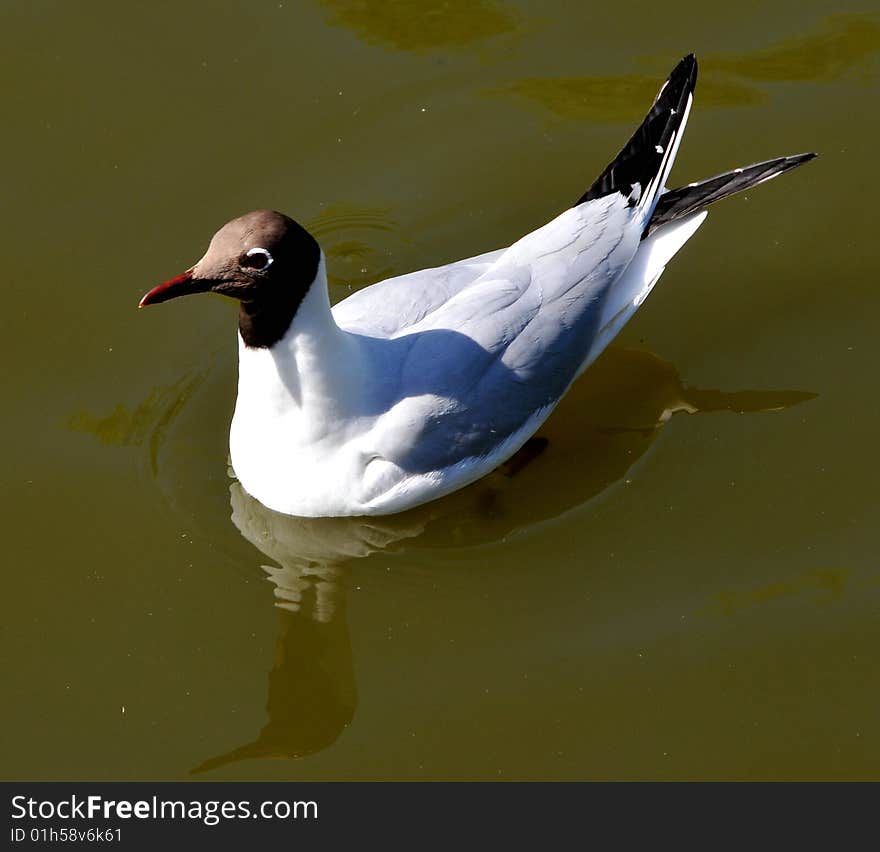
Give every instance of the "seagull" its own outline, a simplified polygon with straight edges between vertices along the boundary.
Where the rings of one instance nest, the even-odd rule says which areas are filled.
[[[271,510],[302,517],[370,516],[399,513],[467,486],[508,460],[534,435],[578,376],[597,358],[651,292],[668,262],[705,221],[707,205],[780,175],[814,158],[814,153],[775,158],[669,191],[666,186],[690,112],[697,75],[697,59],[689,54],[672,71],[641,124],[620,152],[572,207],[507,247],[445,265],[390,278],[360,290],[330,308],[324,253],[312,235],[284,213],[256,210],[227,223],[213,237],[204,256],[193,267],[145,293],[140,308],[191,293],[216,292],[239,301],[239,390],[230,431],[231,464],[244,490]]]

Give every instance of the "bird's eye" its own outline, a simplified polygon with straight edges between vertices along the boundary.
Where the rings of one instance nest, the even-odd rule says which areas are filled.
[[[263,248],[256,247],[248,250],[244,256],[240,259],[240,264],[245,270],[261,272],[267,270],[272,263],[273,259],[269,251]]]

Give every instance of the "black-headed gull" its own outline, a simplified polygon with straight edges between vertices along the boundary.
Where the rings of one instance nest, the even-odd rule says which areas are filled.
[[[504,248],[458,262],[385,280],[354,294],[330,309],[323,251],[311,235],[286,215],[262,209],[230,221],[215,234],[205,255],[191,269],[147,292],[141,306],[192,293],[213,291],[239,300],[239,384],[230,437],[231,463],[244,489],[265,505],[284,514],[314,517],[392,514],[438,498],[479,479],[517,452],[542,424],[577,376],[593,362],[646,298],[669,261],[704,221],[706,205],[769,179],[812,159],[813,153],[777,158],[674,190],[665,189],[693,100],[698,64],[691,54],[678,63],[634,136],[575,205],[545,225]]]

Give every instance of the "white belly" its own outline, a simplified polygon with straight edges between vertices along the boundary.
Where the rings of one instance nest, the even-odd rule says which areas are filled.
[[[553,405],[539,410],[515,433],[499,443],[493,451],[485,456],[467,458],[442,469],[416,473],[404,470],[379,452],[388,428],[385,418],[378,418],[371,428],[352,428],[350,434],[335,433],[314,441],[291,418],[271,419],[252,416],[238,404],[233,419],[230,438],[232,465],[241,484],[248,493],[266,506],[282,513],[306,517],[386,515],[403,511],[449,494],[485,476],[513,455],[549,415]]]
[[[369,455],[363,452],[357,440],[341,442],[329,440],[303,441],[299,429],[285,418],[259,422],[237,407],[230,432],[230,451],[233,469],[245,490],[266,506],[282,513],[307,517],[367,515],[363,502],[363,483]]]

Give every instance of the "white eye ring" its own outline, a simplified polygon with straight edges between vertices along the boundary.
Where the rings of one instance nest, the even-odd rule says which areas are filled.
[[[264,259],[263,265],[259,267],[245,267],[245,271],[252,272],[264,272],[270,267],[273,262],[273,257],[269,251],[260,247],[255,247],[248,250],[245,256],[249,258],[260,256]]]

